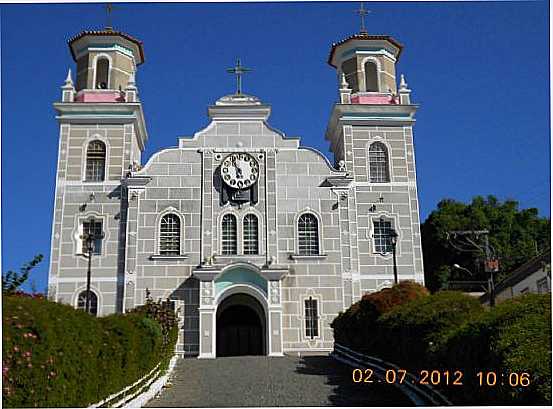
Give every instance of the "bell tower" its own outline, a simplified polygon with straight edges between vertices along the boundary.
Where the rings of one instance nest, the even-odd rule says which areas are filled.
[[[357,299],[365,292],[392,285],[396,281],[390,250],[393,237],[397,237],[397,266],[399,271],[397,280],[413,279],[420,283],[424,281],[413,133],[413,127],[418,106],[411,103],[410,90],[403,75],[398,79],[396,72],[396,65],[404,48],[402,44],[390,35],[367,33],[363,19],[360,32],[352,35],[332,45],[327,63],[337,71],[338,101],[333,107],[325,134],[338,167],[346,172],[342,194],[348,193],[351,198],[347,211],[357,215],[356,223],[349,225],[353,239],[350,244],[358,253],[358,257],[352,260],[351,273],[345,279],[346,298]],[[358,11],[363,18],[366,11],[362,8]]]
[[[95,295],[98,316],[121,311],[129,277],[134,277],[135,269],[126,259],[126,243],[136,238],[127,239],[128,226],[135,227],[136,220],[129,221],[135,209],[129,204],[127,187],[124,182],[128,173],[141,167],[141,156],[148,138],[143,111],[136,83],[137,68],[145,61],[142,42],[127,34],[108,27],[102,30],[85,30],[68,40],[69,50],[76,64],[75,83],[70,68],[61,90],[61,101],[53,103],[60,129],[49,279],[49,298],[79,307],[87,281],[83,274],[87,261],[83,238],[87,233],[98,237],[94,244],[91,290]]]

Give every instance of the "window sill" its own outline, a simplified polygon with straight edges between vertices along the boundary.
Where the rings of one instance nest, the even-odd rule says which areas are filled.
[[[295,254],[290,254],[289,257],[293,260],[318,260],[325,259],[327,256],[327,254],[306,255]]]
[[[158,255],[152,255],[148,258],[151,260],[184,260],[189,258],[190,257],[186,254],[174,255],[162,255],[156,254]]]
[[[80,253],[75,253],[75,256],[78,257],[82,257],[86,259],[88,259],[89,255],[90,254],[86,253],[78,252]],[[92,256],[93,258],[98,257],[102,257],[102,253],[92,253]]]

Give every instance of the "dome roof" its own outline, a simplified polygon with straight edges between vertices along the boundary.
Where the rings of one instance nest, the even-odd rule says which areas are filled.
[[[227,95],[220,98],[215,102],[215,105],[260,105],[262,104],[259,98],[255,96],[244,94],[230,94],[232,95]]]

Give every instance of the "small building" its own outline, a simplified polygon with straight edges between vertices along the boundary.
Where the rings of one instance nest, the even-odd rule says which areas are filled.
[[[551,253],[549,248],[548,250],[530,260],[516,269],[506,278],[496,285],[495,289],[496,297],[496,302],[500,302],[527,293],[533,293],[542,294],[551,292]],[[480,298],[483,304],[489,304],[489,295],[485,294]]]

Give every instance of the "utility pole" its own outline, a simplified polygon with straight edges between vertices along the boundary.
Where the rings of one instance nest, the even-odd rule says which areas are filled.
[[[494,273],[499,272],[499,261],[495,251],[489,243],[489,230],[468,230],[466,231],[450,231],[446,233],[448,241],[453,248],[460,252],[484,256],[484,270],[488,275],[488,291],[491,307],[495,307],[495,292]]]

